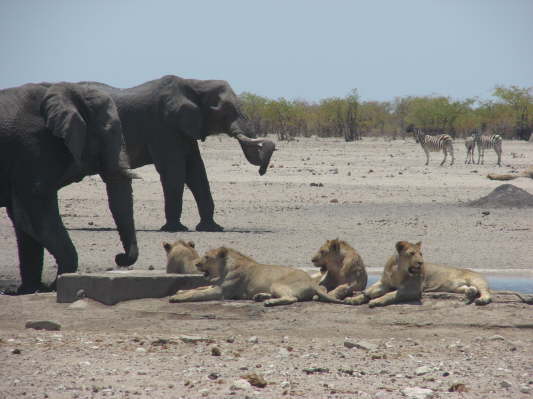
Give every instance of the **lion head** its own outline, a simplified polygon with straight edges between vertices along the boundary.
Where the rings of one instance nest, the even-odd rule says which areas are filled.
[[[400,241],[396,243],[396,249],[398,253],[399,259],[398,266],[401,272],[405,273],[410,276],[422,274],[424,261],[421,250],[421,242],[414,244],[410,243],[406,241]]]
[[[202,272],[205,278],[210,281],[215,281],[224,278],[227,273],[227,266],[228,248],[224,247],[213,249],[206,252],[205,255],[198,259],[195,264],[196,268],[201,272]]]
[[[195,249],[195,244],[191,241],[178,240],[173,243],[163,242],[162,245],[167,255],[167,273],[193,273],[196,271],[194,264],[199,255]]]
[[[325,272],[328,271],[328,265],[335,265],[339,267],[341,266],[342,262],[339,260],[342,255],[341,252],[341,243],[339,239],[335,239],[333,240],[328,240],[322,245],[318,251],[311,260],[313,264],[317,267],[319,267],[321,272]]]

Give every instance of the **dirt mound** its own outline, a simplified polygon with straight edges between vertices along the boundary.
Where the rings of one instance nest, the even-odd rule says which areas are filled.
[[[472,207],[503,208],[509,208],[513,207],[518,208],[533,207],[533,195],[522,189],[510,184],[504,184],[499,186],[486,196],[474,201],[471,201],[468,205]]]

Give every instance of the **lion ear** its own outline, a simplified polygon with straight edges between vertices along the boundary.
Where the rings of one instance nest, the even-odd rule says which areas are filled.
[[[226,247],[221,247],[218,252],[217,256],[220,258],[225,258],[227,256],[228,250]]]
[[[400,253],[407,247],[408,243],[405,241],[400,241],[396,243],[396,249],[398,253]]]
[[[190,247],[195,248],[195,243],[193,241],[189,241],[188,244]]]
[[[422,242],[420,241],[416,243],[415,245],[419,251],[420,249],[421,251]]]
[[[331,240],[330,245],[331,250],[336,251],[338,251],[340,247],[340,244],[338,239],[333,239],[335,240]]]
[[[162,245],[163,247],[167,253],[170,252],[171,248],[172,248],[171,244],[167,242],[163,242]]]

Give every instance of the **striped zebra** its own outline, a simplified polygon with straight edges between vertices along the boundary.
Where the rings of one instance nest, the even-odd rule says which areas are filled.
[[[502,143],[502,138],[499,134],[487,136],[482,135],[481,132],[476,132],[474,135],[475,144],[478,149],[478,160],[477,164],[480,164],[481,159],[481,164],[484,164],[484,150],[493,148],[497,155],[497,165],[501,167]]]
[[[425,165],[429,165],[429,158],[430,160],[429,152],[438,152],[443,151],[444,155],[444,158],[440,164],[442,166],[445,162],[447,158],[449,152],[451,156],[450,166],[453,165],[455,159],[454,157],[453,142],[451,137],[447,134],[442,134],[434,136],[428,135],[423,133],[422,129],[413,128],[416,141],[419,142],[426,155],[426,161]]]
[[[465,145],[467,153],[465,161],[465,164],[475,164],[474,159],[475,139],[473,134],[471,137],[469,137],[465,138]]]

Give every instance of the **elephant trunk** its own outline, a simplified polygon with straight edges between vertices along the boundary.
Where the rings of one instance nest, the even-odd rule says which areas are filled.
[[[251,139],[243,134],[237,134],[235,138],[239,141],[244,154],[246,158],[251,164],[259,166],[259,174],[263,175],[266,173],[272,154],[275,150],[275,143],[266,139]]]
[[[118,266],[129,266],[135,263],[138,257],[138,249],[133,214],[133,197],[131,183],[131,179],[121,175],[114,175],[111,177],[107,176],[105,180],[108,197],[109,206],[117,228],[125,253],[117,254],[114,260]]]

